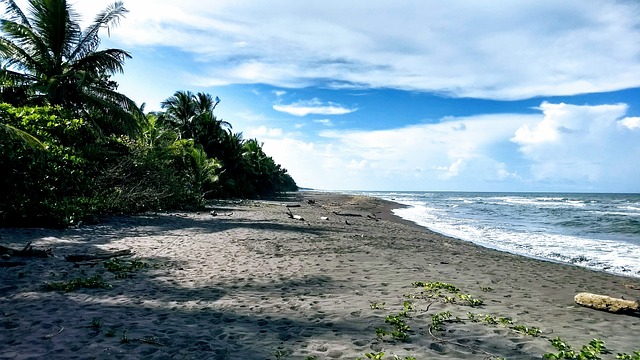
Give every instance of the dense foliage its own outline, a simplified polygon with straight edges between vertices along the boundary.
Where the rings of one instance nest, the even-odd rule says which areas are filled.
[[[127,12],[118,1],[96,16],[94,23],[84,31],[80,31],[78,17],[65,0],[29,0],[31,14],[27,17],[12,0],[3,0],[7,18],[0,20],[0,28],[4,34],[0,42],[0,169],[4,169],[0,182],[0,226],[67,226],[100,214],[115,213],[130,213],[148,210],[198,208],[204,204],[205,198],[222,197],[254,197],[285,191],[298,190],[295,182],[272,158],[266,155],[257,139],[244,140],[241,133],[232,133],[231,124],[216,118],[214,111],[220,100],[208,94],[179,91],[162,103],[164,112],[146,114],[129,99],[116,91],[118,85],[109,77],[120,70],[129,54],[119,49],[98,50],[98,31],[116,23]]]

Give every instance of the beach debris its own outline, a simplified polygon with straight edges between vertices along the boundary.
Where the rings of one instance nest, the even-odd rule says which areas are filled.
[[[210,214],[212,216],[232,216],[233,214],[233,212],[225,213],[218,213],[215,211],[211,211]]]
[[[367,215],[367,219],[368,218],[375,221],[379,221],[380,219],[377,218],[375,214],[371,215]]]
[[[298,215],[294,215],[289,208],[288,210],[287,208],[287,214],[289,217],[289,218],[301,221],[305,220],[304,219],[302,216]]]
[[[59,324],[60,328],[57,332],[44,336],[45,339],[50,339],[61,333],[64,329],[64,327],[60,325]]]
[[[27,265],[27,263],[26,262],[12,261],[2,261],[4,262],[0,262],[0,268],[5,268],[21,266]]]
[[[324,221],[329,220],[329,217],[324,216],[319,218],[322,220],[326,220]]]
[[[579,293],[574,297],[574,301],[578,304],[582,306],[613,313],[631,313],[640,311],[640,305],[638,301],[625,300],[625,299],[609,297],[610,296],[588,293]]]
[[[312,199],[308,199],[307,202],[309,205],[313,205],[317,202],[316,201]]]
[[[43,250],[39,249],[35,249],[31,246],[31,242],[28,242],[23,248],[22,250],[13,249],[5,246],[0,246],[0,254],[4,255],[24,257],[40,257],[45,258],[53,255],[51,249],[47,249]]]
[[[363,215],[362,214],[350,213],[345,213],[334,211],[333,212],[334,214],[339,216],[352,217],[363,217]]]
[[[298,208],[302,206],[299,204],[287,204],[286,207],[289,208]]]
[[[632,290],[640,290],[640,286],[636,286],[631,284],[624,284],[625,287]]]
[[[127,249],[126,250],[122,250],[111,253],[95,254],[77,254],[69,255],[65,257],[66,261],[73,262],[80,262],[94,260],[110,259],[110,258],[122,256],[128,256],[133,254],[131,250]]]

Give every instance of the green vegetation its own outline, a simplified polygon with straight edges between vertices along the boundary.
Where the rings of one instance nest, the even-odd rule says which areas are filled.
[[[392,326],[392,329],[381,327],[375,328],[375,333],[378,339],[385,341],[385,337],[391,335],[392,339],[404,342],[409,341],[409,335],[412,331],[409,322],[418,321],[411,318],[410,313],[417,312],[424,315],[436,301],[441,301],[445,304],[473,306],[479,302],[470,295],[462,293],[460,289],[452,284],[440,282],[413,282],[413,286],[422,290],[418,293],[403,295],[408,298],[425,300],[426,308],[420,308],[420,303],[408,301],[404,301],[402,310],[398,314],[393,313],[385,317],[385,323]],[[475,323],[493,327],[502,326],[511,330],[515,333],[526,336],[546,338],[542,331],[537,327],[514,324],[512,318],[468,312],[465,320],[455,314],[448,310],[430,314],[431,321],[426,332],[438,342],[450,344],[458,347],[465,348],[474,353],[483,353],[487,359],[504,359],[498,355],[488,352],[471,345],[446,338],[447,330],[445,325],[453,323]],[[559,337],[548,340],[557,351],[542,355],[544,359],[599,360],[603,354],[611,354],[601,339],[593,339],[579,350],[575,350]],[[631,354],[618,352],[614,359],[629,360],[640,360],[640,351],[636,351]],[[383,359],[385,354],[381,352],[365,353],[366,359]],[[381,309],[380,303],[371,302],[370,308],[376,310]],[[416,359],[409,355],[404,358],[394,355],[393,359]],[[493,289],[481,287],[486,292],[492,292]],[[443,291],[455,295],[449,296],[442,293]],[[426,334],[417,333],[416,336],[422,336]],[[364,356],[357,359],[365,360]],[[419,322],[416,327],[421,328]]]
[[[141,269],[148,268],[149,264],[135,259],[129,260],[122,260],[117,258],[113,258],[104,262],[104,267],[109,271],[115,274],[115,278],[119,279],[132,277],[134,272]]]
[[[601,359],[600,355],[607,352],[604,341],[597,339],[593,339],[578,352],[572,349],[570,345],[563,341],[559,336],[550,341],[553,347],[560,351],[557,353],[548,353],[543,355],[543,359],[565,359],[588,360],[592,360]]]
[[[214,111],[220,100],[208,94],[179,91],[161,104],[164,112],[144,113],[144,108],[118,92],[112,76],[124,72],[124,63],[131,55],[122,49],[101,49],[99,32],[117,26],[127,12],[122,2],[116,2],[97,15],[87,29],[80,29],[80,18],[66,0],[29,0],[28,13],[24,13],[13,0],[1,0],[7,11],[0,21],[0,166],[5,172],[0,180],[0,226],[32,226],[65,227],[105,214],[174,209],[199,209],[207,199],[237,197],[250,198],[298,189],[295,182],[272,158],[266,155],[257,139],[243,140],[242,133],[231,133],[231,123],[215,118]]]
[[[44,284],[44,289],[50,291],[57,291],[70,292],[76,290],[80,288],[84,288],[97,289],[95,288],[111,289],[112,285],[106,283],[102,277],[96,274],[95,276],[83,278],[77,278],[64,282],[48,282]]]

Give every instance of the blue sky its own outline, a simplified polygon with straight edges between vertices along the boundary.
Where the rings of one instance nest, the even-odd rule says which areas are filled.
[[[268,154],[287,169],[300,186],[331,190],[395,190],[640,192],[640,3],[636,1],[591,0],[445,1],[226,0],[207,2],[196,0],[125,0],[129,15],[103,42],[104,46],[123,48],[131,52],[124,75],[118,76],[121,91],[151,110],[159,110],[159,103],[177,90],[204,91],[223,99],[216,113],[248,138],[259,138]],[[75,0],[75,8],[88,19],[108,5],[109,1]]]

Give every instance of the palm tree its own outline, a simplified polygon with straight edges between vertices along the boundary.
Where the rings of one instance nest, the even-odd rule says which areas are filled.
[[[165,109],[165,113],[161,116],[161,121],[179,130],[181,137],[192,139],[197,143],[201,144],[210,157],[215,157],[215,148],[220,145],[224,136],[224,128],[231,129],[231,124],[225,121],[217,119],[214,114],[214,110],[221,100],[217,97],[214,99],[210,94],[202,93],[193,94],[191,91],[178,91],[161,103],[161,107]]]
[[[99,31],[104,28],[108,30],[122,19],[127,11],[121,2],[115,2],[97,15],[91,25],[83,31],[79,24],[80,17],[66,0],[29,0],[29,17],[11,0],[1,0],[6,9],[5,18],[0,19],[0,29],[4,34],[0,38],[0,83],[2,100],[7,100],[8,95],[23,100],[29,104],[46,104],[63,106],[96,122],[99,127],[109,132],[131,133],[139,130],[140,110],[132,100],[116,91],[117,84],[110,80],[110,76],[123,72],[124,61],[132,56],[122,49],[98,49],[100,42]]]

